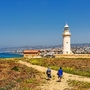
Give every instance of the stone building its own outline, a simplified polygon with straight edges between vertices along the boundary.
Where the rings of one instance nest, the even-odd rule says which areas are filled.
[[[41,58],[40,54],[40,50],[24,50],[23,53],[25,58]]]

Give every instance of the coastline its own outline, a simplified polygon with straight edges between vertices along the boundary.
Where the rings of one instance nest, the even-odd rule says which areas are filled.
[[[3,52],[1,53],[0,54],[0,58],[18,58],[23,57],[23,54],[19,53],[13,53],[9,52],[11,53],[5,52],[6,53]]]

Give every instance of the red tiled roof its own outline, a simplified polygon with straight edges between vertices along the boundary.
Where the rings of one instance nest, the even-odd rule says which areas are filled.
[[[26,54],[26,53],[31,54],[36,54],[40,52],[40,50],[24,50],[23,53]]]

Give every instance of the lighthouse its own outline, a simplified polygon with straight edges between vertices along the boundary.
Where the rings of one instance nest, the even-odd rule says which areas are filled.
[[[62,35],[63,37],[63,54],[71,54],[71,49],[70,40],[71,32],[70,34],[70,29],[67,23],[64,27],[64,30]]]

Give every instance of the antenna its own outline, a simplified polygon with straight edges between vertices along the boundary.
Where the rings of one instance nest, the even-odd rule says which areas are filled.
[[[65,23],[68,25],[68,22]]]

